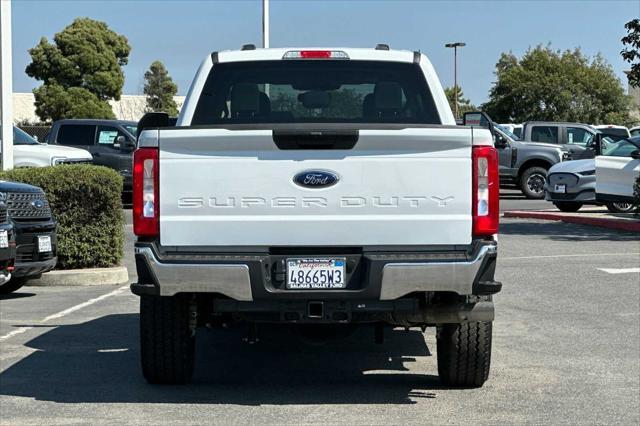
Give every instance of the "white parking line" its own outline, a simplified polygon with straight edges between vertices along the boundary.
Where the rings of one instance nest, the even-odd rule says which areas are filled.
[[[51,320],[60,318],[83,308],[89,306],[105,299],[119,294],[130,287],[129,285],[125,285],[111,292],[89,300],[49,316],[40,321],[40,323],[45,323]],[[18,328],[0,337],[0,341],[2,341],[30,330],[34,328],[33,326],[27,326]]]
[[[615,274],[636,273],[640,273],[640,268],[618,268],[620,269],[612,268],[597,268],[598,270],[611,274]]]
[[[544,255],[534,256],[512,257],[498,257],[499,260],[512,260],[531,259],[554,258],[580,257],[585,257],[598,256],[596,257],[605,256],[633,256],[640,257],[640,253],[586,253],[582,254],[572,254]]]

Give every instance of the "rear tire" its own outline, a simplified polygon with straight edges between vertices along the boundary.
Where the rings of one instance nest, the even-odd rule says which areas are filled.
[[[606,206],[609,211],[613,213],[628,213],[633,211],[634,207],[635,206],[631,203],[623,203],[613,202],[609,202],[605,204],[607,205]]]
[[[525,196],[530,199],[544,199],[544,186],[547,175],[547,170],[542,167],[535,166],[529,168],[524,171],[520,179],[520,188]]]
[[[0,286],[0,294],[8,294],[16,291],[26,284],[28,279],[24,277],[20,277],[16,278],[11,278],[10,281]]]
[[[488,378],[490,369],[492,333],[492,322],[471,322],[460,324],[446,324],[438,327],[437,338],[437,357],[439,378],[444,385],[455,387],[481,387]]]
[[[148,296],[140,296],[140,336],[142,373],[149,384],[183,384],[189,382],[193,374],[195,355],[195,340],[194,331],[190,330],[190,297],[182,294],[170,297]]]
[[[560,211],[565,212],[577,212],[583,205],[582,203],[572,202],[555,202],[553,203]]]

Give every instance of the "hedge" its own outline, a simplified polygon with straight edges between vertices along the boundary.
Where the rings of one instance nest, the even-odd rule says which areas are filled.
[[[121,193],[123,184],[122,177],[115,171],[106,167],[90,165],[60,165],[52,167],[15,169],[7,172],[0,172],[0,179],[25,183],[41,187],[45,192],[57,223],[58,251],[58,261],[56,269],[70,269],[114,266],[119,264],[123,256],[124,248],[124,219],[122,211]]]

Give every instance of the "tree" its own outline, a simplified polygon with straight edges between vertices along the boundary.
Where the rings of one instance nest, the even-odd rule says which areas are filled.
[[[591,60],[578,49],[562,52],[546,47],[539,46],[528,50],[520,60],[511,53],[503,53],[497,63],[495,72],[497,79],[489,94],[489,100],[482,107],[496,122],[523,122],[529,120],[569,121],[596,124],[604,123],[623,124],[629,120],[629,99],[626,95],[621,82],[616,76],[611,66],[598,54]]]
[[[108,100],[112,99],[119,100],[124,82],[124,74],[121,67],[127,64],[130,47],[126,38],[110,30],[106,23],[86,18],[77,18],[68,26],[54,36],[52,45],[44,36],[35,47],[29,50],[32,61],[26,68],[26,73],[33,78],[43,81],[43,85],[34,89],[36,113],[44,121],[53,121],[65,118],[115,118]]]
[[[621,39],[623,45],[628,46],[620,52],[624,60],[631,64],[631,69],[627,74],[630,85],[634,87],[640,87],[640,19],[635,18],[624,25],[627,30],[627,35]]]
[[[163,63],[159,61],[154,61],[147,72],[145,72],[144,77],[146,81],[144,88],[144,92],[146,99],[147,110],[153,112],[165,112],[172,116],[178,115],[178,109],[173,97],[177,94],[177,86],[173,81]]]
[[[460,116],[466,112],[476,111],[479,109],[471,103],[469,99],[465,98],[462,90],[459,85],[453,87],[445,88],[445,93],[452,111],[455,111],[455,93],[457,87],[458,94],[457,98],[458,106],[458,112]]]

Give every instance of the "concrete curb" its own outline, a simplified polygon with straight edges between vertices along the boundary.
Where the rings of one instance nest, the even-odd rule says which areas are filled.
[[[606,218],[602,218],[551,212],[521,211],[505,211],[503,217],[518,218],[530,218],[535,219],[556,221],[602,227],[630,232],[640,232],[640,220],[637,221],[624,219]]]
[[[27,285],[32,286],[82,286],[105,285],[111,285],[127,283],[129,281],[127,268],[123,266],[118,267],[66,270],[56,270],[45,273],[38,279],[29,280]]]

